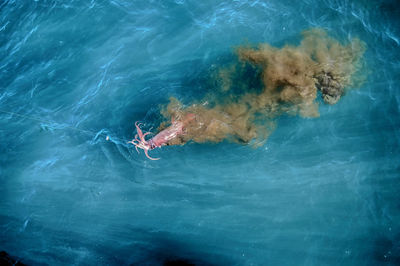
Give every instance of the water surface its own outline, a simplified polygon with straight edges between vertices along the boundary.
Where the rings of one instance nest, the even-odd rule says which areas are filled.
[[[72,265],[161,265],[167,261],[179,260],[201,265],[393,265],[400,264],[400,132],[399,91],[400,55],[399,8],[395,1],[222,1],[155,0],[151,1],[10,1],[0,3],[0,248],[29,265]],[[211,88],[211,72],[234,58],[234,47],[245,44],[269,43],[276,46],[299,43],[301,31],[315,27],[323,28],[331,36],[345,42],[355,37],[360,38],[368,47],[364,55],[367,78],[361,88],[350,90],[335,106],[320,104],[320,118],[279,117],[277,127],[263,147],[258,148],[226,142],[167,147],[151,152],[160,161],[151,161],[125,143],[134,136],[134,121],[141,120],[154,131],[160,122],[160,107],[172,95],[184,101],[199,99]]]

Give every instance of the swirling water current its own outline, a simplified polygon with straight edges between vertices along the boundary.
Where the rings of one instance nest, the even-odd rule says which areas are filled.
[[[0,4],[0,249],[28,265],[160,265],[170,262],[190,263],[200,265],[395,265],[400,263],[400,87],[400,15],[397,1],[302,0],[204,1],[175,0],[23,1],[4,0]],[[366,43],[367,49],[364,55],[366,80],[360,88],[351,90],[334,106],[320,104],[320,118],[313,119],[282,115],[277,122],[278,126],[263,146],[258,148],[226,142],[167,147],[150,152],[160,161],[150,161],[125,143],[134,136],[134,122],[140,120],[155,131],[160,121],[159,108],[172,96],[190,101],[201,98],[213,68],[218,68],[224,58],[232,56],[237,45],[265,43],[278,46],[299,41],[301,31],[315,27],[322,28],[330,35],[344,41],[357,37]]]

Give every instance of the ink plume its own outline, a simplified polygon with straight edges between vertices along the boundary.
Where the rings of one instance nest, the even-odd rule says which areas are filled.
[[[247,46],[235,48],[238,60],[236,65],[221,69],[216,77],[221,85],[215,89],[218,93],[222,93],[223,97],[217,97],[211,93],[205,98],[191,104],[184,104],[172,96],[169,103],[161,112],[166,121],[159,126],[160,131],[167,127],[171,120],[178,121],[190,114],[194,114],[195,118],[185,126],[184,134],[179,134],[165,145],[181,145],[191,141],[199,143],[210,142],[219,142],[226,140],[240,143],[262,145],[276,126],[276,119],[282,114],[297,115],[310,118],[319,116],[319,102],[332,105],[336,104],[347,91],[360,85],[363,79],[361,74],[362,56],[365,50],[365,44],[356,37],[347,43],[342,43],[335,39],[328,36],[326,32],[320,29],[312,29],[302,33],[303,38],[298,46],[286,45],[280,48],[265,44],[261,44],[256,48]],[[256,91],[247,84],[242,84],[242,92],[238,95],[231,92],[230,87],[238,80],[233,78],[239,70],[249,64],[259,71],[258,78],[262,80],[263,87],[261,91]],[[318,99],[318,95],[322,96],[322,101]]]

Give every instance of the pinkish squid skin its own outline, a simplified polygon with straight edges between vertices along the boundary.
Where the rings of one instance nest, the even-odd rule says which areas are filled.
[[[161,158],[153,158],[148,155],[148,151],[156,148],[160,148],[165,145],[171,140],[179,136],[180,135],[184,134],[184,128],[185,124],[193,120],[196,117],[192,114],[189,114],[184,121],[173,121],[171,126],[168,127],[160,132],[151,139],[147,140],[146,141],[145,137],[152,132],[143,133],[141,129],[140,130],[141,123],[136,122],[135,125],[137,132],[134,139],[127,143],[132,143],[135,147],[139,154],[138,148],[143,149],[145,153],[146,157],[152,160],[158,160]]]

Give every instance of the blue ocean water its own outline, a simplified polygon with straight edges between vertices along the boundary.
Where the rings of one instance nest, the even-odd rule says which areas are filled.
[[[161,265],[175,261],[200,265],[395,265],[400,263],[400,87],[400,10],[396,1],[303,0],[205,1],[174,0],[34,1],[4,0],[0,5],[0,249],[29,265]],[[331,36],[345,42],[357,37],[366,43],[367,49],[364,55],[366,80],[360,88],[351,90],[335,105],[320,104],[320,118],[283,116],[277,119],[277,127],[263,146],[258,148],[227,142],[165,147],[151,152],[160,161],[150,161],[125,142],[135,135],[134,122],[140,120],[155,131],[160,122],[160,108],[173,96],[188,102],[201,98],[210,87],[211,72],[234,57],[234,47],[245,44],[268,43],[279,47],[286,43],[299,43],[301,31],[315,27],[322,28]]]

